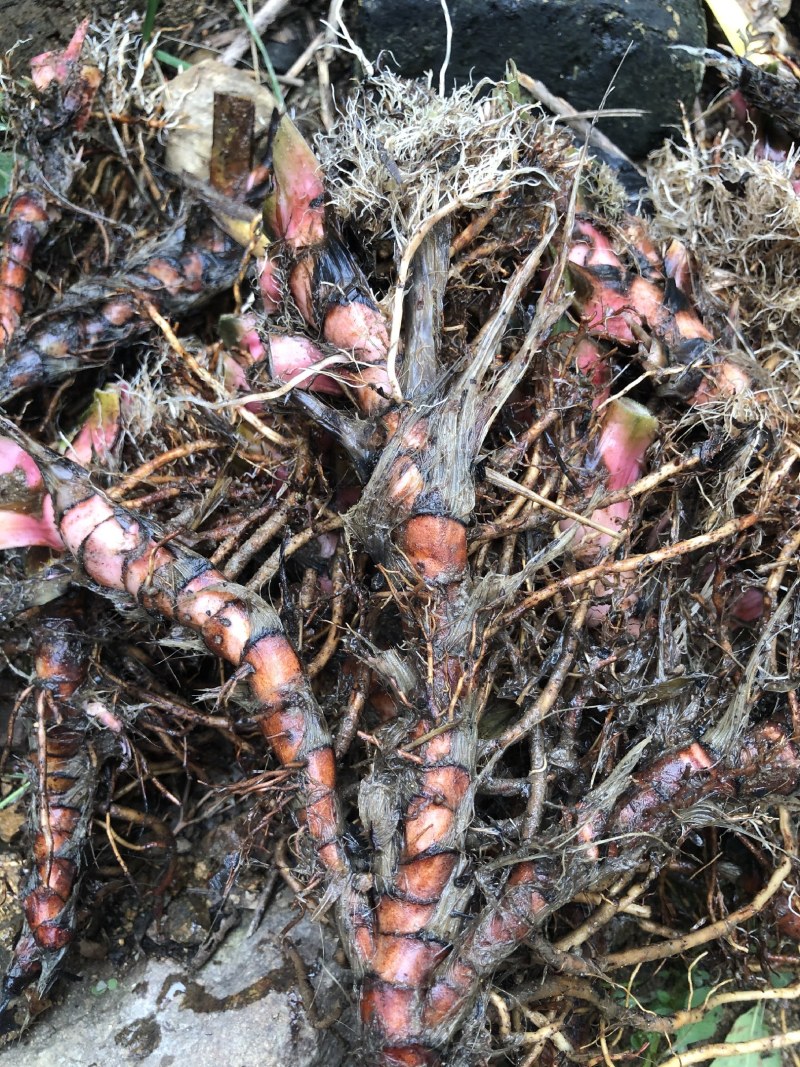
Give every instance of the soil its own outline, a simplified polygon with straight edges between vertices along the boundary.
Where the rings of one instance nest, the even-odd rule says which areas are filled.
[[[113,0],[95,0],[91,4],[86,0],[54,0],[46,5],[34,0],[17,2],[1,1],[0,14],[4,23],[3,49],[7,49],[20,42],[14,53],[17,62],[24,62],[33,55],[66,44],[72,35],[76,24],[89,14],[96,19],[110,19],[145,10],[145,3],[118,3]],[[191,27],[208,13],[209,6],[197,0],[163,0],[159,10],[158,21],[159,27],[168,27],[178,33]]]

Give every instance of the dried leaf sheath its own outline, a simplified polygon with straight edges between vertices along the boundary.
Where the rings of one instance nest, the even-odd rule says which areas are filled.
[[[475,506],[474,461],[497,399],[518,376],[559,313],[555,299],[532,322],[525,343],[496,379],[487,375],[489,346],[476,345],[473,355],[449,380],[435,382],[438,358],[427,361],[431,380],[418,383],[420,404],[383,417],[389,439],[358,505],[347,514],[350,531],[399,582],[398,600],[404,612],[406,641],[424,650],[425,675],[404,690],[406,746],[420,762],[410,773],[388,764],[389,792],[399,820],[396,860],[379,861],[374,955],[367,963],[359,1004],[367,1040],[378,1064],[436,1065],[442,1058],[422,1019],[423,993],[461,935],[461,916],[474,891],[463,862],[466,830],[472,820],[479,702],[478,667],[484,652],[482,641],[488,585],[476,586],[467,563],[467,524]],[[553,230],[546,230],[516,277],[518,284],[534,270]],[[505,319],[501,308],[493,325],[502,336]],[[432,309],[422,306],[418,312],[427,318]],[[412,657],[406,665],[414,673]]]
[[[83,730],[84,716],[78,702],[82,686],[86,683],[89,650],[82,632],[84,617],[79,597],[70,597],[49,608],[40,622],[36,641],[35,664],[36,713],[31,730],[33,776],[34,865],[21,899],[25,923],[2,985],[3,1004],[34,982],[39,982],[40,991],[46,990],[58,962],[75,934],[75,891],[92,810],[96,781],[96,763]]]
[[[335,788],[335,762],[327,726],[296,655],[274,610],[257,596],[229,581],[201,556],[172,541],[162,545],[158,532],[144,518],[110,501],[92,486],[86,471],[25,437],[12,423],[0,419],[0,430],[15,440],[35,459],[52,496],[56,520],[64,544],[86,573],[100,588],[127,593],[148,611],[157,612],[196,631],[211,652],[236,666],[238,678],[248,683],[255,718],[281,764],[297,766],[304,821],[318,857],[340,902],[340,919],[356,952],[367,951],[369,918],[366,906],[351,887],[349,861],[342,842],[342,820]]]

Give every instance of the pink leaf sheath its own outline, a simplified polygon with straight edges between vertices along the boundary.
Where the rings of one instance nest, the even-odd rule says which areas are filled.
[[[105,390],[96,390],[90,407],[84,414],[82,422],[64,450],[67,457],[73,461],[84,466],[90,465],[94,461],[107,462],[119,439],[122,427],[121,421],[123,410],[129,402],[129,389],[126,383],[122,382]]]
[[[319,163],[295,127],[284,117],[278,125],[273,146],[273,166],[274,186],[264,205],[265,228],[273,240],[282,242],[290,260],[287,279],[290,292],[303,317],[319,330],[324,340],[349,354],[356,367],[348,373],[359,406],[367,414],[383,414],[395,398],[386,368],[389,340],[386,324],[364,277],[335,231],[326,208],[325,188]],[[261,287],[268,311],[276,306],[280,291],[275,264],[264,266]]]
[[[321,168],[313,153],[293,123],[284,115],[277,127],[272,147],[272,166],[273,190],[263,203],[264,222],[269,231],[280,235],[292,252],[299,253],[326,240],[325,191]]]
[[[647,450],[654,441],[658,426],[657,421],[644,406],[627,398],[611,400],[603,412],[599,439],[594,454],[592,465],[600,468],[599,483],[608,491],[622,490],[639,479],[644,470]],[[572,548],[577,558],[584,562],[595,562],[600,552],[611,543],[613,537],[587,526],[580,526],[572,543]],[[593,521],[612,530],[622,529],[630,514],[631,501],[626,499],[595,510],[592,514]],[[563,531],[576,525],[575,520],[565,520],[560,525]]]
[[[73,71],[81,53],[88,29],[90,20],[86,18],[79,24],[66,48],[62,52],[52,51],[44,52],[32,58],[30,65],[33,82],[37,89],[44,91],[55,81],[63,86]]]
[[[235,330],[238,335],[236,343],[236,359],[230,359],[226,365],[226,381],[239,392],[246,392],[249,388],[246,369],[261,363],[268,362],[273,380],[286,384],[325,358],[319,347],[306,337],[270,332],[263,341],[251,316],[243,316],[237,322],[228,321],[228,328]],[[342,386],[333,378],[325,373],[305,376],[296,388],[335,395],[342,395]]]
[[[86,18],[77,28],[70,42],[63,52],[45,52],[31,59],[31,74],[35,87],[41,92],[46,92],[54,82],[62,88],[61,113],[71,116],[72,125],[78,130],[84,129],[90,118],[93,101],[102,81],[101,71],[97,67],[80,63],[80,57],[90,20]]]
[[[643,405],[624,397],[608,401],[601,415],[600,435],[590,465],[598,470],[598,478],[592,489],[600,485],[607,491],[623,489],[635,482],[644,472],[647,452],[657,433],[658,422]],[[624,596],[625,590],[635,587],[635,577],[627,575],[597,580],[593,587],[594,600],[589,609],[587,620],[589,627],[600,626],[608,616],[611,607],[610,594],[617,594],[618,606],[628,609],[634,607],[636,600],[634,595]],[[577,560],[590,565],[597,562],[614,541],[614,536],[573,520],[564,520],[559,524],[562,531],[577,527],[571,547]],[[591,517],[594,522],[612,531],[622,531],[630,516],[632,500],[624,499],[594,510]],[[640,625],[638,619],[631,617],[625,622],[629,632],[636,634]],[[609,391],[600,378],[601,396]]]
[[[15,443],[5,438],[0,438],[0,549],[5,549],[41,546],[62,550],[64,546],[56,525],[50,496],[46,493],[43,479],[37,466],[27,453]]]
[[[36,464],[20,446],[6,438],[0,438],[0,550],[41,546],[63,551],[64,544],[55,521],[53,503]],[[65,451],[69,458],[84,464],[107,461],[119,436],[121,409],[127,395],[127,384],[121,383],[109,389],[95,392],[94,401]]]

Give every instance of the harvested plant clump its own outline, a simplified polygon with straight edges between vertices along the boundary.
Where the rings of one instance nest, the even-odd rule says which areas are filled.
[[[147,877],[160,906],[176,893],[175,838],[215,824],[214,795],[259,807],[230,870],[265,848],[304,906],[337,922],[359,1022],[343,1021],[354,1059],[384,1065],[591,1063],[642,1056],[726,1002],[722,977],[746,1000],[778,1000],[769,975],[791,965],[799,927],[794,801],[800,781],[797,362],[791,279],[799,234],[791,165],[758,162],[732,144],[665,150],[649,175],[655,217],[640,215],[566,128],[525,101],[518,81],[445,95],[387,74],[374,77],[344,104],[339,126],[312,148],[263,90],[208,61],[165,85],[150,51],[117,27],[103,73],[82,50],[85,25],[65,53],[40,57],[32,82],[7,97],[18,156],[1,259],[0,526],[5,697],[12,715],[8,761],[30,754],[32,862],[22,896],[24,923],[3,983],[3,1030],[19,1028],[50,988],[75,936],[95,813],[125,880]],[[208,135],[202,166],[189,173],[175,145],[201,129]],[[651,1010],[663,975],[672,975],[671,1015]],[[687,981],[702,954],[706,1000],[698,1006]],[[221,914],[231,879],[214,877],[209,897]]]

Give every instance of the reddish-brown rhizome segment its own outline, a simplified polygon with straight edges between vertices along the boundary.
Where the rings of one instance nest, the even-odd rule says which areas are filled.
[[[607,814],[572,811],[567,817],[580,826],[592,826],[591,833],[584,835],[587,854],[584,876],[588,884],[602,855],[593,843],[603,843],[620,871],[621,854],[614,841],[618,836],[630,842],[633,834],[644,832],[654,839],[674,820],[675,811],[687,810],[705,798],[772,794],[791,795],[800,785],[800,751],[786,728],[770,721],[757,729],[751,743],[730,763],[720,760],[709,748],[698,742],[663,756],[634,774],[632,785]],[[504,890],[494,906],[487,909],[470,928],[441,968],[418,1008],[428,1036],[446,1046],[480,993],[482,981],[550,914],[568,902],[580,888],[580,876],[573,877],[565,890],[559,875],[559,863],[521,862],[512,867]],[[625,868],[635,866],[641,858],[643,845],[625,857]]]
[[[340,840],[339,814],[334,794],[335,776],[333,757],[322,716],[304,678],[299,660],[284,634],[276,614],[264,602],[231,584],[203,558],[175,545],[160,546],[147,527],[132,514],[82,485],[79,468],[60,460],[50,466],[44,476],[51,488],[63,541],[91,578],[104,588],[125,591],[145,606],[196,630],[210,651],[242,669],[257,703],[260,727],[282,763],[301,763],[307,825],[323,864],[334,874],[346,874],[347,862]]]
[[[20,329],[8,344],[0,371],[0,403],[45,383],[56,382],[75,372],[101,364],[110,358],[115,346],[139,336],[151,328],[150,318],[143,313],[145,300],[167,315],[177,315],[194,306],[198,306],[233,283],[241,267],[243,253],[239,245],[211,225],[206,233],[195,239],[193,247],[175,249],[175,237],[167,241],[168,248],[156,254],[137,270],[106,279],[98,286],[96,300],[86,299],[78,306],[59,313],[58,306],[40,318],[28,329]]]
[[[36,719],[31,737],[35,785],[33,815],[36,828],[33,839],[34,865],[21,898],[25,924],[16,944],[12,961],[3,980],[3,999],[18,995],[25,987],[43,977],[45,983],[61,955],[74,936],[74,891],[94,797],[94,768],[82,729],[83,715],[77,701],[87,676],[89,649],[81,632],[82,611],[78,597],[70,597],[48,608],[38,625],[35,649]]]
[[[0,430],[22,445],[37,463],[53,500],[57,525],[65,546],[91,580],[102,588],[126,592],[145,608],[196,630],[212,653],[232,663],[255,703],[254,715],[280,762],[297,768],[302,819],[337,902],[339,924],[357,966],[374,952],[373,923],[368,900],[355,886],[342,838],[341,817],[336,790],[335,760],[327,727],[294,650],[284,633],[276,613],[259,597],[229,581],[206,560],[173,540],[163,545],[147,521],[112,501],[93,488],[85,470],[27,439],[9,422],[0,418]]]
[[[16,196],[9,209],[3,246],[0,252],[0,349],[6,345],[18,327],[23,306],[23,297],[34,252],[46,229],[48,218],[44,198],[32,189]]]
[[[469,817],[473,772],[471,751],[460,728],[437,730],[467,710],[460,699],[467,669],[466,649],[451,647],[454,625],[462,618],[464,589],[468,580],[466,526],[456,518],[421,510],[426,481],[418,464],[419,452],[429,442],[425,425],[413,419],[408,426],[400,425],[395,432],[406,447],[390,465],[385,498],[402,518],[393,534],[398,566],[404,569],[421,615],[428,619],[431,645],[430,671],[419,718],[409,729],[409,741],[414,744],[413,784],[405,797],[400,824],[400,839],[395,870],[384,873],[385,890],[378,895],[375,913],[374,953],[366,962],[360,998],[361,1015],[372,1061],[386,1065],[433,1065],[441,1062],[439,1052],[429,1044],[430,1027],[423,1010],[424,996],[438,967],[448,958],[452,947],[450,938],[441,932],[449,927],[440,912],[447,888],[457,871],[462,845],[460,836]]]
[[[19,326],[26,284],[36,248],[47,230],[50,221],[43,186],[48,185],[55,200],[66,196],[78,168],[62,159],[58,138],[84,128],[90,114],[92,101],[101,81],[100,71],[92,66],[81,65],[80,58],[89,23],[87,18],[79,25],[64,52],[47,52],[33,58],[31,62],[32,79],[36,89],[45,94],[54,82],[64,89],[60,102],[62,124],[54,144],[51,138],[45,151],[29,153],[39,160],[29,160],[25,169],[28,173],[17,188],[6,215],[2,249],[0,249],[0,352],[6,346]]]

